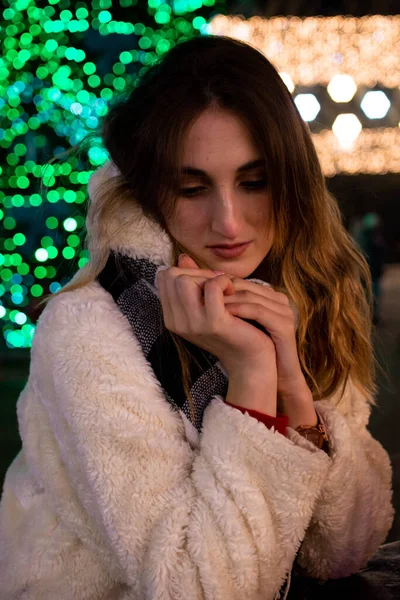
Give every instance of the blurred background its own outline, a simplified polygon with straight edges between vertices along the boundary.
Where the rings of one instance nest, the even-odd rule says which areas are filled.
[[[44,294],[57,292],[89,258],[83,244],[88,178],[108,158],[97,132],[100,121],[115,97],[128,92],[143,68],[159,57],[178,41],[194,35],[226,35],[247,41],[265,53],[279,71],[311,131],[330,191],[337,197],[345,224],[367,257],[373,278],[374,298],[374,346],[379,361],[388,376],[378,373],[378,407],[373,409],[369,429],[390,454],[394,471],[394,499],[397,515],[387,541],[400,540],[400,436],[397,430],[400,419],[400,193],[400,25],[399,4],[388,0],[284,0],[94,0],[90,2],[71,0],[4,0],[0,20],[0,440],[0,485],[2,489],[5,472],[21,447],[15,405],[28,377],[31,345],[40,311],[36,304]],[[83,153],[62,154],[89,135],[91,139]]]

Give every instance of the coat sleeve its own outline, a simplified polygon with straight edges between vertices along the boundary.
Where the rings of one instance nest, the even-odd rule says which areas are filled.
[[[325,580],[346,577],[356,572],[366,564],[384,542],[393,523],[394,513],[392,502],[392,469],[389,456],[380,443],[372,437],[367,428],[371,411],[371,405],[350,380],[346,387],[344,395],[337,405],[330,398],[315,402],[315,408],[323,417],[330,440],[330,452],[331,466],[314,509],[311,521],[295,562],[303,575]],[[302,437],[292,428],[288,427],[286,436],[295,443],[302,443]]]
[[[273,600],[287,577],[308,525],[331,462],[328,456],[306,441],[300,446],[246,414],[226,405],[220,395],[214,398],[205,411],[200,446],[195,450],[188,444],[180,414],[172,410],[125,317],[110,302],[95,296],[72,301],[73,291],[52,299],[39,319],[32,348],[29,384],[19,400],[18,413],[24,452],[24,470],[35,483],[24,510],[18,503],[18,477],[10,471],[0,512],[1,574],[9,592],[5,599],[49,600],[54,598],[92,600],[113,598],[135,600]],[[114,595],[112,584],[127,595]],[[29,504],[33,512],[26,516],[24,511]]]

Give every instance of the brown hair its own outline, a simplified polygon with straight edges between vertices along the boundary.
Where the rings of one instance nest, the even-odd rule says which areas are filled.
[[[102,228],[123,202],[138,202],[144,214],[157,222],[167,232],[166,215],[172,215],[179,191],[184,135],[199,115],[206,109],[227,110],[243,121],[265,161],[273,203],[272,220],[275,233],[271,249],[257,270],[275,289],[284,289],[297,305],[299,316],[296,337],[301,368],[315,400],[331,395],[350,378],[371,404],[375,405],[377,361],[372,347],[372,282],[369,268],[364,256],[345,228],[337,201],[328,191],[308,126],[304,123],[289,92],[278,73],[265,56],[250,45],[228,37],[211,35],[194,37],[175,46],[155,64],[143,71],[130,92],[111,107],[102,124],[101,135],[105,148],[122,175],[103,181],[96,202],[89,203],[88,215],[96,227],[87,239],[90,260],[58,294],[78,288],[94,280],[104,266],[108,256],[107,242],[99,246]],[[181,336],[171,333],[179,352],[184,386],[193,409],[189,388],[189,356]],[[193,258],[201,268],[210,268],[172,238],[172,264],[176,265],[180,253],[184,252]]]

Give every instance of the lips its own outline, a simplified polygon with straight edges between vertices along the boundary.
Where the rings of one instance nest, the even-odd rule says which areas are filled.
[[[211,246],[209,247],[221,248],[232,249],[245,244],[248,242],[242,242],[244,243],[239,243],[232,245],[217,245]]]
[[[230,248],[222,247],[211,247],[211,250],[218,256],[225,258],[233,258],[240,255],[244,253],[251,243],[252,242],[247,242],[247,243],[235,246]]]

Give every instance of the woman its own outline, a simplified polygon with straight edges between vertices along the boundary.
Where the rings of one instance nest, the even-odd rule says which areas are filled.
[[[364,566],[384,541],[393,521],[391,467],[388,455],[366,428],[376,391],[371,341],[371,314],[361,284],[371,285],[367,263],[344,229],[336,201],[328,194],[310,135],[280,77],[263,55],[250,46],[225,37],[194,37],[174,47],[163,60],[146,71],[130,95],[110,109],[101,132],[111,160],[90,178],[87,229],[90,260],[48,304],[40,317],[33,342],[29,380],[17,403],[23,448],[7,472],[0,511],[2,600],[137,599],[268,600],[287,596],[292,568],[318,580],[344,577]],[[213,246],[250,242],[239,250],[228,252]]]

